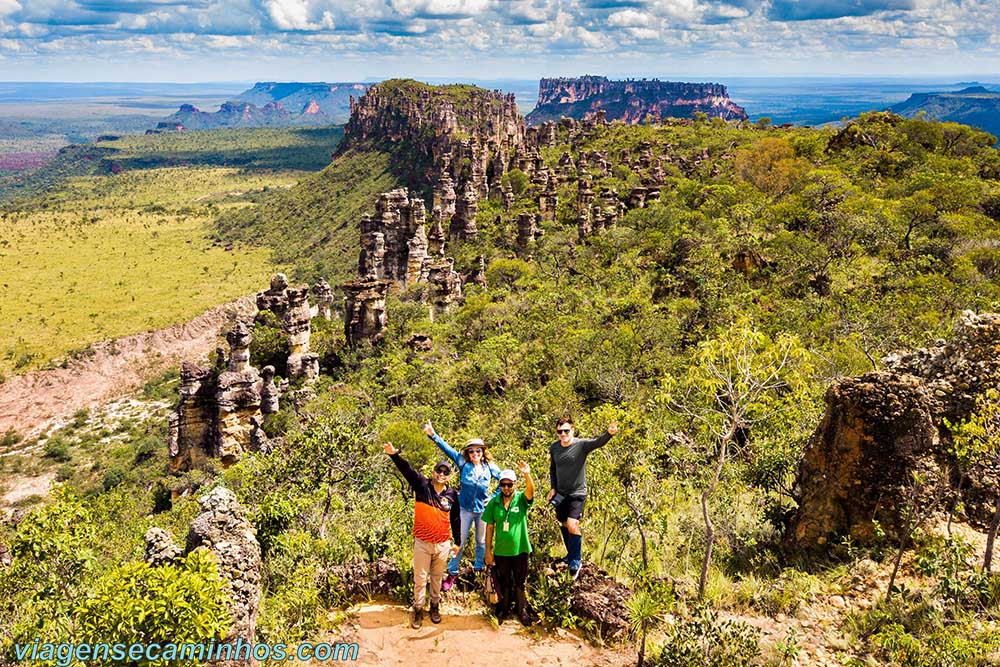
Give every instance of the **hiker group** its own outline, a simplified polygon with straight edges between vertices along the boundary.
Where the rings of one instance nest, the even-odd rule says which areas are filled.
[[[529,464],[518,461],[517,470],[498,468],[482,439],[471,438],[459,452],[438,435],[428,420],[423,430],[448,457],[434,465],[431,479],[418,473],[390,442],[382,446],[415,493],[413,528],[414,541],[413,558],[414,585],[412,627],[421,627],[429,588],[431,622],[440,623],[440,592],[451,590],[458,576],[461,556],[471,531],[475,539],[473,570],[478,574],[491,567],[487,580],[496,582],[498,598],[494,611],[500,623],[514,613],[524,625],[530,624],[525,590],[531,546],[528,534],[527,519],[536,491]],[[556,424],[557,440],[549,446],[550,489],[546,499],[554,508],[567,552],[565,561],[573,578],[577,577],[582,566],[582,536],[580,524],[586,500],[586,457],[617,433],[617,424],[611,423],[604,434],[594,439],[576,439],[571,419],[563,417]],[[455,468],[459,475],[458,490],[448,486]],[[517,491],[518,471],[524,479],[524,488]],[[498,481],[497,490],[491,495],[490,489],[493,479]]]

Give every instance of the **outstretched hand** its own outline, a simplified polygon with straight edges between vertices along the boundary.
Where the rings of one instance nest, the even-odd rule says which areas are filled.
[[[527,477],[530,473],[530,467],[528,463],[524,461],[518,461],[518,470],[523,476]]]
[[[385,453],[391,456],[399,453],[399,449],[393,446],[391,442],[387,442],[383,444],[383,449]]]
[[[423,425],[423,430],[427,436],[432,436],[435,434],[435,430],[432,425],[430,420],[427,420],[424,426]]]
[[[617,434],[618,430],[618,426],[616,422],[613,422],[608,426],[607,431],[608,433],[613,436]]]

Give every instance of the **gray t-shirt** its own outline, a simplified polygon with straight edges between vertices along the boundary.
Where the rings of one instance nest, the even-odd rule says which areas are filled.
[[[588,454],[607,443],[611,439],[612,435],[606,432],[600,436],[589,440],[574,438],[568,447],[563,447],[558,440],[550,445],[550,481],[552,488],[556,489],[557,493],[567,496],[573,495],[586,496],[587,491],[586,480],[586,458]]]

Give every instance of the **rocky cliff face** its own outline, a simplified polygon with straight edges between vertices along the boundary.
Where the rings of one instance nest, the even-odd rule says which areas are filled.
[[[337,152],[343,152],[363,141],[389,143],[413,155],[411,184],[419,188],[436,187],[447,175],[455,192],[463,192],[467,182],[482,197],[486,197],[491,187],[498,187],[516,150],[524,143],[525,133],[524,119],[519,115],[514,95],[463,85],[430,86],[411,80],[391,80],[375,85],[362,98],[351,101],[351,118],[345,128],[345,137]]]
[[[747,120],[746,110],[731,101],[725,86],[713,83],[688,83],[663,81],[652,79],[614,81],[598,76],[542,79],[540,83],[538,105],[527,117],[528,125],[536,125],[565,116],[579,119],[603,109],[608,120],[622,120],[631,125],[641,122],[650,116],[660,118],[672,117],[691,118],[696,111],[728,120]]]
[[[885,370],[835,382],[827,392],[824,418],[807,445],[797,475],[798,507],[786,539],[795,546],[811,548],[844,535],[861,544],[875,539],[875,521],[890,535],[897,535],[907,521],[907,506],[928,506],[955,471],[948,424],[966,420],[974,409],[977,397],[1000,383],[1000,315],[964,312],[952,338],[930,348],[890,356],[883,360]],[[963,509],[970,521],[981,524],[988,522],[1000,487],[995,471],[979,470],[972,472],[962,490]],[[926,481],[921,485],[913,485],[914,473]]]

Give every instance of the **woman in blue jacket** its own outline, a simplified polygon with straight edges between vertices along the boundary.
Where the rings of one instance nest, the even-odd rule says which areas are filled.
[[[460,540],[459,551],[448,563],[448,576],[443,583],[442,590],[448,591],[453,585],[458,574],[461,557],[471,527],[475,526],[475,553],[474,570],[481,571],[484,567],[486,525],[481,518],[489,497],[489,488],[492,480],[500,477],[500,468],[492,462],[492,458],[483,441],[477,438],[470,439],[459,453],[436,433],[429,420],[424,426],[424,431],[435,443],[457,465],[460,481],[459,495],[460,521]]]

